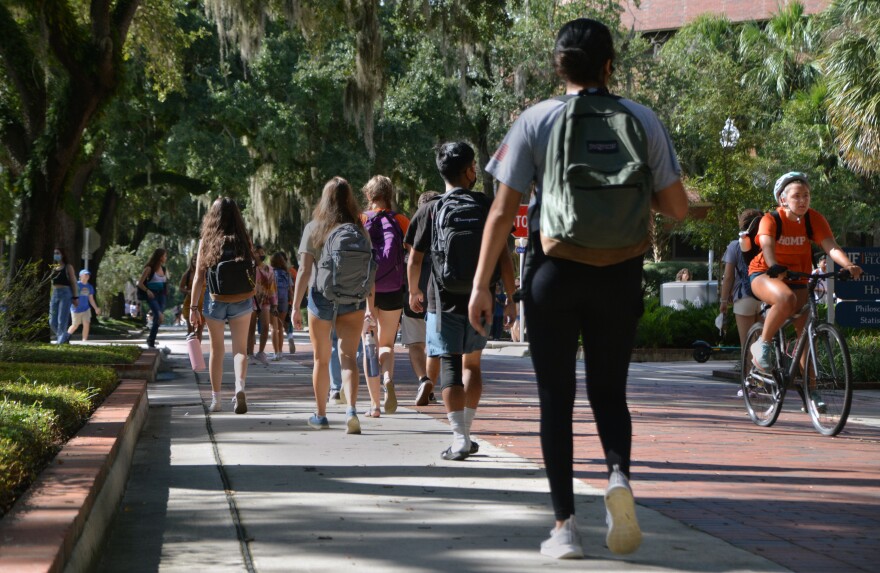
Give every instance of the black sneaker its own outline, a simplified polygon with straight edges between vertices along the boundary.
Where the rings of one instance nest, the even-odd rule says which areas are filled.
[[[473,455],[479,452],[479,445],[476,441],[472,440],[471,439],[471,443],[469,451],[469,455]]]
[[[340,403],[340,392],[338,391],[331,391],[328,398],[328,402]]]
[[[429,398],[429,403],[435,404],[438,403],[434,393],[432,392],[431,391]]]
[[[441,453],[441,458],[448,461],[463,461],[469,456],[469,452],[453,452],[450,447]]]
[[[426,406],[430,403],[430,399],[433,395],[433,384],[428,377],[423,377],[420,381],[416,396],[415,403],[416,406]]]

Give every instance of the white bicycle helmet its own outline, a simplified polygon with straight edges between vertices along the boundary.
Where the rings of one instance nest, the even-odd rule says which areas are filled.
[[[789,183],[797,181],[801,182],[809,187],[809,183],[808,176],[802,172],[788,172],[777,179],[774,185],[773,192],[775,201],[779,204],[779,198],[781,193]]]

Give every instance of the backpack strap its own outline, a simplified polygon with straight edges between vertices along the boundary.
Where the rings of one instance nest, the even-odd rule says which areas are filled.
[[[780,239],[782,230],[781,229],[782,225],[781,216],[777,210],[772,210],[770,213],[774,218],[776,225],[776,242]],[[813,230],[810,217],[810,211],[808,209],[804,217],[805,222],[806,232],[808,239],[813,240]]]

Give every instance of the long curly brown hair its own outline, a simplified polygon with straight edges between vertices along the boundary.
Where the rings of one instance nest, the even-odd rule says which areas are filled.
[[[313,236],[314,245],[318,248],[322,248],[330,232],[336,227],[344,223],[354,223],[365,233],[363,225],[360,219],[361,210],[350,184],[344,178],[336,176],[330,179],[324,186],[321,199],[313,213],[312,221],[316,223]]]
[[[217,198],[203,218],[201,233],[201,240],[199,249],[199,272],[204,272],[207,268],[216,264],[221,258],[224,248],[233,248],[235,255],[235,260],[253,261],[253,246],[238,206],[234,200],[228,197]]]

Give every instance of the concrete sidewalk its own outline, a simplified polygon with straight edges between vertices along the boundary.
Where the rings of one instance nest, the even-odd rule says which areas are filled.
[[[305,421],[313,409],[309,347],[299,340],[297,359],[249,367],[247,415],[234,415],[231,410],[231,360],[227,357],[224,381],[224,412],[206,415],[205,405],[211,394],[206,374],[193,375],[184,354],[182,341],[169,343],[174,379],[160,380],[149,387],[150,413],[135,454],[128,489],[106,545],[98,571],[338,571],[343,570],[407,572],[436,571],[469,572],[559,570],[598,571],[786,571],[778,565],[640,505],[637,511],[646,538],[639,552],[625,558],[614,556],[604,546],[605,525],[602,491],[577,481],[577,512],[587,558],[579,561],[557,561],[540,556],[538,549],[553,523],[544,471],[534,463],[480,439],[480,453],[463,462],[446,462],[438,457],[451,438],[439,404],[432,416],[404,407],[411,402],[412,387],[398,384],[402,407],[394,415],[373,419],[361,415],[362,435],[344,434],[344,405],[329,405],[330,431],[309,430]],[[369,401],[362,383],[359,404],[364,411]]]

